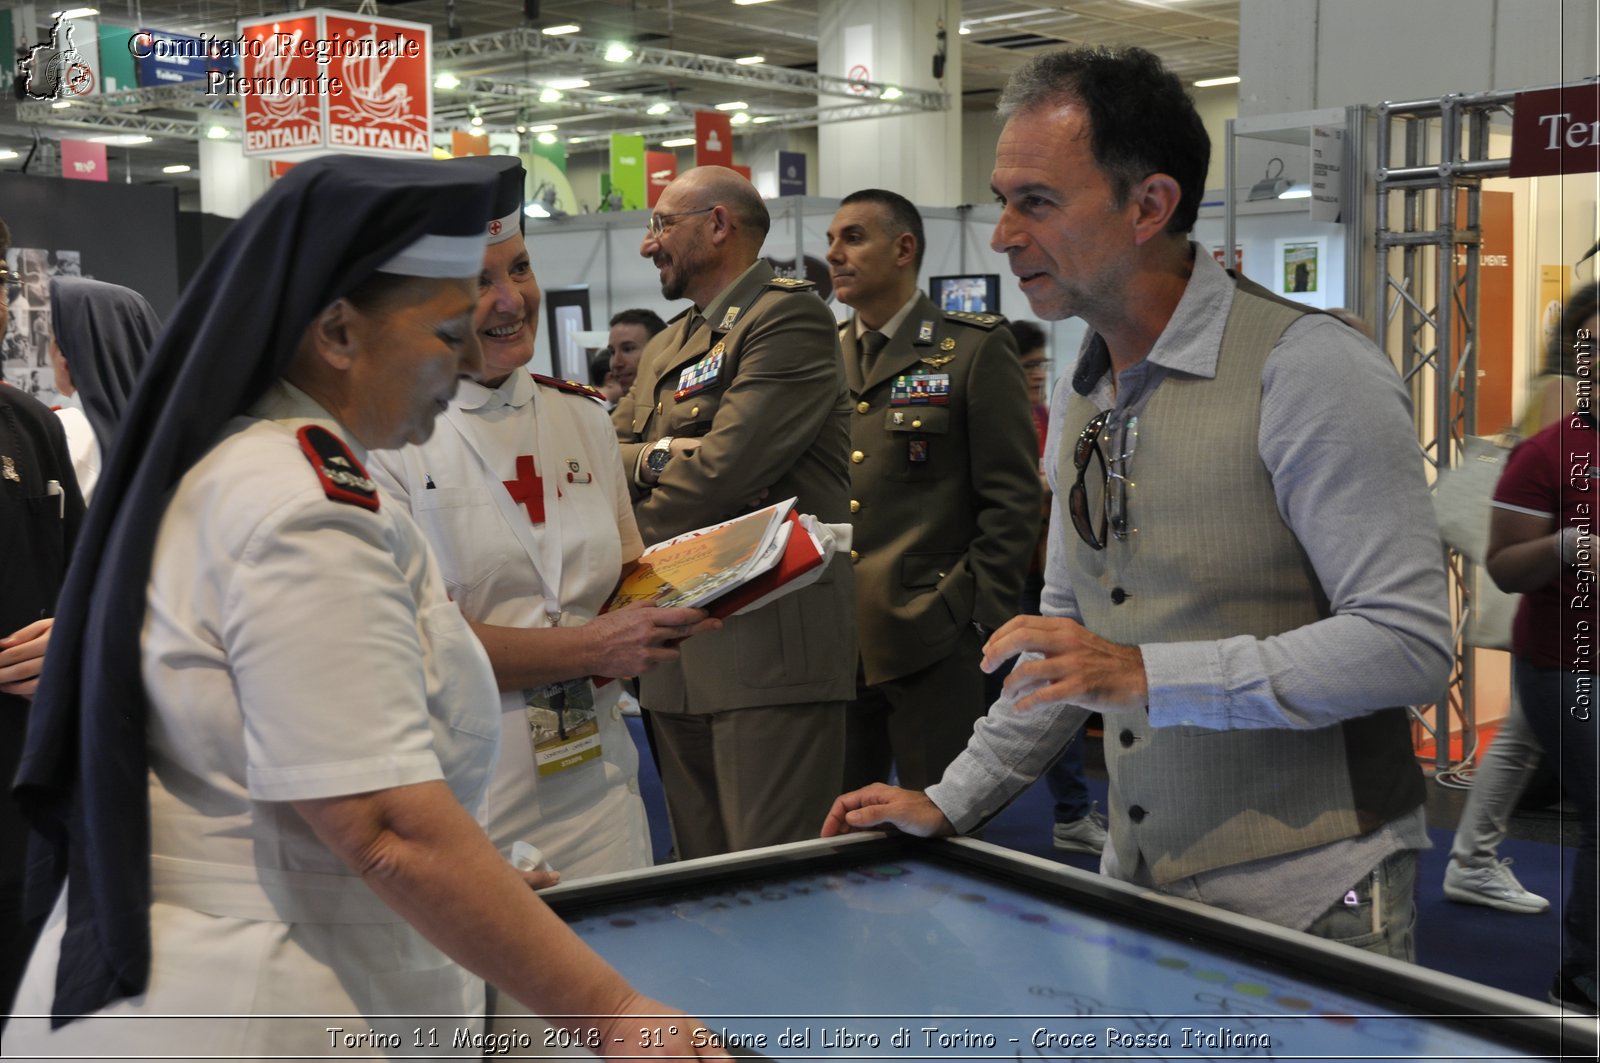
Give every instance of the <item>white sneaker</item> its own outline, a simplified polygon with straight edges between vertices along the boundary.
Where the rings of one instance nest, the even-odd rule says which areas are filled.
[[[1107,839],[1105,816],[1098,811],[1096,802],[1087,815],[1077,820],[1054,824],[1052,832],[1052,843],[1055,850],[1092,854],[1101,854]]]
[[[1459,902],[1483,905],[1506,911],[1531,914],[1542,913],[1549,908],[1549,900],[1525,889],[1508,868],[1512,861],[1508,858],[1488,866],[1464,868],[1452,860],[1447,866],[1443,884],[1443,892],[1447,898]]]

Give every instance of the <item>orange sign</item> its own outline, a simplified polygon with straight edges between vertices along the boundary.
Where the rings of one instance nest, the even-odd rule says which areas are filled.
[[[331,147],[379,154],[430,155],[431,99],[431,27],[371,17],[357,19],[331,13],[322,16],[328,40],[338,46],[330,64],[330,75],[341,79],[345,92],[328,96],[328,140]]]
[[[319,19],[314,15],[302,15],[290,18],[261,19],[240,23],[240,34],[243,39],[240,78],[234,87],[242,98],[244,155],[271,155],[321,149],[325,143],[318,78],[320,72],[314,52],[301,47],[317,38]]]
[[[355,17],[339,12],[309,11],[290,16],[240,20],[240,73],[209,85],[207,92],[239,96],[243,102],[245,155],[303,158],[332,149],[347,153],[414,156],[431,155],[431,27],[379,17]]]
[[[647,204],[650,209],[654,208],[661,193],[677,175],[677,162],[676,155],[670,152],[646,151],[647,188]]]
[[[695,115],[695,162],[697,166],[712,165],[731,166],[733,157],[732,146],[732,128],[730,115],[724,113],[697,111]]]

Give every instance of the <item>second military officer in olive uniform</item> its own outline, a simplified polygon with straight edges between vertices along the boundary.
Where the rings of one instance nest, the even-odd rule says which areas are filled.
[[[998,315],[941,311],[916,285],[924,247],[922,220],[912,203],[896,193],[870,188],[845,197],[828,231],[828,260],[836,296],[856,313],[840,327],[846,379],[851,396],[851,487],[859,656],[857,695],[847,715],[846,788],[887,780],[892,761],[902,786],[918,789],[931,785],[966,744],[974,722],[987,708],[979,662],[987,633],[1013,616],[1036,536],[1040,497],[1037,449],[1025,382],[1010,333]]]
[[[663,191],[640,250],[658,269],[664,299],[690,298],[694,306],[650,341],[633,386],[612,414],[625,468],[634,482],[635,515],[645,543],[653,543],[794,496],[799,510],[831,524],[848,521],[847,399],[832,315],[809,282],[778,277],[758,256],[771,222],[753,185],[732,170],[705,165],[682,174]],[[663,786],[678,854],[689,858],[815,837],[841,783],[846,707],[853,692],[854,649],[850,561],[837,556],[819,582],[683,643],[681,657],[642,676],[640,702],[653,716]]]

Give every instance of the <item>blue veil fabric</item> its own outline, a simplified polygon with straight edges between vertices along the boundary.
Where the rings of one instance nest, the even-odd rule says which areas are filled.
[[[170,491],[234,416],[247,410],[287,368],[305,330],[320,311],[422,235],[481,235],[494,181],[480,169],[429,161],[325,156],[292,168],[233,226],[190,284],[154,347],[123,418],[63,587],[40,690],[33,704],[14,794],[39,837],[28,862],[27,917],[41,922],[67,883],[68,911],[53,1008],[55,1026],[144,990],[150,967],[150,822],[146,728],[148,702],[141,679],[139,646],[154,542]]]
[[[50,281],[50,321],[55,340],[69,366],[74,385],[103,453],[110,451],[123,410],[130,399],[147,354],[160,330],[160,320],[143,296],[128,288],[88,278],[63,276]]]

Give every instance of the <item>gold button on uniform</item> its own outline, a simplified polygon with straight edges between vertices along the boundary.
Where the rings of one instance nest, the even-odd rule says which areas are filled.
[[[919,419],[913,420],[912,425],[913,428],[918,428],[922,427],[922,421]]]
[[[850,512],[855,513],[860,511],[860,501],[852,499],[850,502]]]
[[[854,563],[859,561],[859,554],[857,550],[852,549],[850,554],[852,562]]]
[[[657,402],[655,409],[655,413],[659,415],[663,410],[663,406],[661,402]]]
[[[864,461],[865,456],[862,451],[857,450],[852,452],[851,457],[851,461],[858,464]]]
[[[690,414],[691,418],[699,415],[700,409],[698,406],[691,408]]]
[[[869,412],[871,408],[870,403],[866,401],[860,401],[857,405],[856,409],[858,413],[865,414]]]

